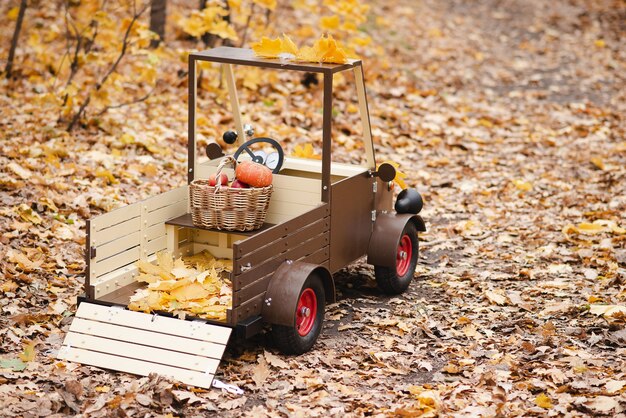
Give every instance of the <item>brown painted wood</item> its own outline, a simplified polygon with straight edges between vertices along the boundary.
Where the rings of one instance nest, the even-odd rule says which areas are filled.
[[[332,122],[333,82],[333,78],[332,74],[324,73],[324,88],[323,111],[323,133],[322,156],[322,189],[321,191],[322,201],[328,203],[330,202],[330,193],[331,161]]]
[[[361,60],[354,60],[344,64],[323,64],[307,62],[301,62],[277,59],[269,59],[257,57],[251,49],[227,47],[218,47],[210,50],[203,51],[190,54],[190,61],[195,60],[241,65],[290,70],[330,74],[351,69],[361,64]]]
[[[318,235],[323,231],[328,231],[330,227],[330,218],[328,217],[319,220],[293,232],[289,231],[288,235],[274,241],[270,244],[261,248],[257,251],[246,254],[238,260],[238,266],[244,266],[248,264],[253,266],[257,265],[281,252],[285,251],[301,243]],[[239,270],[235,270],[236,275],[241,274]]]
[[[327,204],[323,204],[318,207],[306,213],[288,221],[263,231],[263,234],[256,234],[249,239],[233,243],[233,252],[235,259],[235,264],[237,264],[237,260],[243,256],[251,253],[287,235],[292,231],[297,230],[305,226],[329,215],[329,208]]]
[[[330,235],[327,231],[314,238],[284,252],[279,254],[275,257],[258,266],[254,266],[246,272],[234,277],[234,286],[233,290],[237,291],[257,280],[259,277],[263,277],[272,272],[283,262],[289,259],[294,260],[314,252],[323,247],[329,245]]]
[[[261,312],[261,305],[266,292],[263,293],[246,302],[237,308],[233,309],[233,317],[235,318],[236,324],[251,317],[255,315],[259,315]]]
[[[229,233],[251,237],[267,230],[275,226],[274,224],[264,223],[259,229],[251,231],[231,231],[214,229],[206,228],[194,225],[192,221],[192,217],[190,213],[171,219],[165,222],[165,224],[201,230],[211,231],[223,233]]]
[[[332,214],[331,221],[331,244],[330,271],[333,273],[367,253],[369,240],[373,227],[372,212],[375,208],[373,188],[374,178],[369,177],[367,173],[364,173],[345,179],[332,185],[331,200],[331,210]]]
[[[196,93],[197,89],[196,70],[196,61],[191,54],[188,59],[188,174],[188,183],[190,184],[194,180],[195,174],[196,132]]]
[[[265,292],[274,273],[272,270],[271,272],[261,277],[257,280],[237,292],[233,292],[233,306],[237,307],[256,297],[256,296]],[[289,258],[295,261],[302,261],[314,264],[324,265],[326,268],[329,258],[329,246],[324,246],[316,251],[297,258]]]

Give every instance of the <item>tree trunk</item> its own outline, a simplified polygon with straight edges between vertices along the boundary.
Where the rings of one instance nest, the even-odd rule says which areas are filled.
[[[15,53],[24,18],[25,12],[27,5],[27,0],[21,0],[18,15],[14,32],[5,69],[6,77],[10,78],[12,74],[12,70]]]
[[[216,44],[219,37],[215,35],[208,33],[204,33],[201,38],[207,48],[213,48]],[[207,7],[207,0],[199,0],[199,10],[202,10]],[[232,45],[229,39],[224,39],[222,43],[226,46]],[[230,24],[230,13],[223,18]],[[225,0],[224,5],[228,11],[230,10],[229,5],[227,0]]]
[[[151,0],[150,21],[150,30],[158,35],[159,39],[151,40],[151,47],[155,47],[159,45],[160,42],[164,41],[165,37],[166,12],[167,6],[167,0]]]

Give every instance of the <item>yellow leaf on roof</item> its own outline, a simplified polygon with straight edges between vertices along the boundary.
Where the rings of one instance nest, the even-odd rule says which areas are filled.
[[[279,54],[283,52],[281,48],[282,46],[282,42],[280,38],[273,39],[263,36],[260,42],[256,42],[251,44],[251,46],[256,55],[261,57],[268,58],[277,58]]]
[[[283,38],[281,40],[281,48],[282,52],[287,53],[293,54],[294,56],[298,54],[298,48],[294,42],[285,34],[283,34]]]

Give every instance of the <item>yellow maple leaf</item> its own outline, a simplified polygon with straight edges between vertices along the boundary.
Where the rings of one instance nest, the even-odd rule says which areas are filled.
[[[301,158],[313,159],[317,159],[317,160],[321,159],[321,155],[316,154],[313,147],[309,142],[303,146],[300,145],[296,145],[293,150],[292,155],[293,156]]]
[[[256,42],[251,44],[251,46],[256,55],[261,57],[268,58],[277,58],[282,52],[282,42],[280,38],[273,39],[263,36],[260,42]]]
[[[549,409],[553,407],[551,400],[548,396],[543,393],[542,393],[537,396],[535,400],[535,404],[540,407],[545,409]]]
[[[334,16],[322,17],[320,20],[320,27],[324,30],[334,30],[338,28],[339,28],[340,23],[340,19],[338,15],[332,15]]]
[[[281,51],[284,53],[289,53],[294,55],[294,56],[298,54],[298,48],[294,42],[285,34],[283,34],[283,38],[281,40]]]
[[[170,294],[179,301],[184,301],[198,299],[202,299],[208,296],[211,293],[207,290],[199,283],[195,282],[193,283],[179,287],[171,291]]]
[[[327,38],[323,36],[315,42],[313,47],[302,47],[297,57],[298,60],[308,62],[312,62],[335,63],[342,64],[347,62],[347,54],[343,48],[330,34]]]
[[[406,189],[408,186],[404,180],[404,179],[407,175],[399,170],[399,164],[395,162],[388,161],[384,161],[387,163],[392,165],[396,170],[396,174],[393,180],[401,189],[402,190]]]

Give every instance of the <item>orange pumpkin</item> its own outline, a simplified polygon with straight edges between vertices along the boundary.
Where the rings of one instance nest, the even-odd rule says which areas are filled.
[[[251,161],[244,161],[237,164],[235,171],[235,175],[238,180],[251,186],[252,187],[265,187],[272,184],[272,171],[267,167],[261,164]]]

